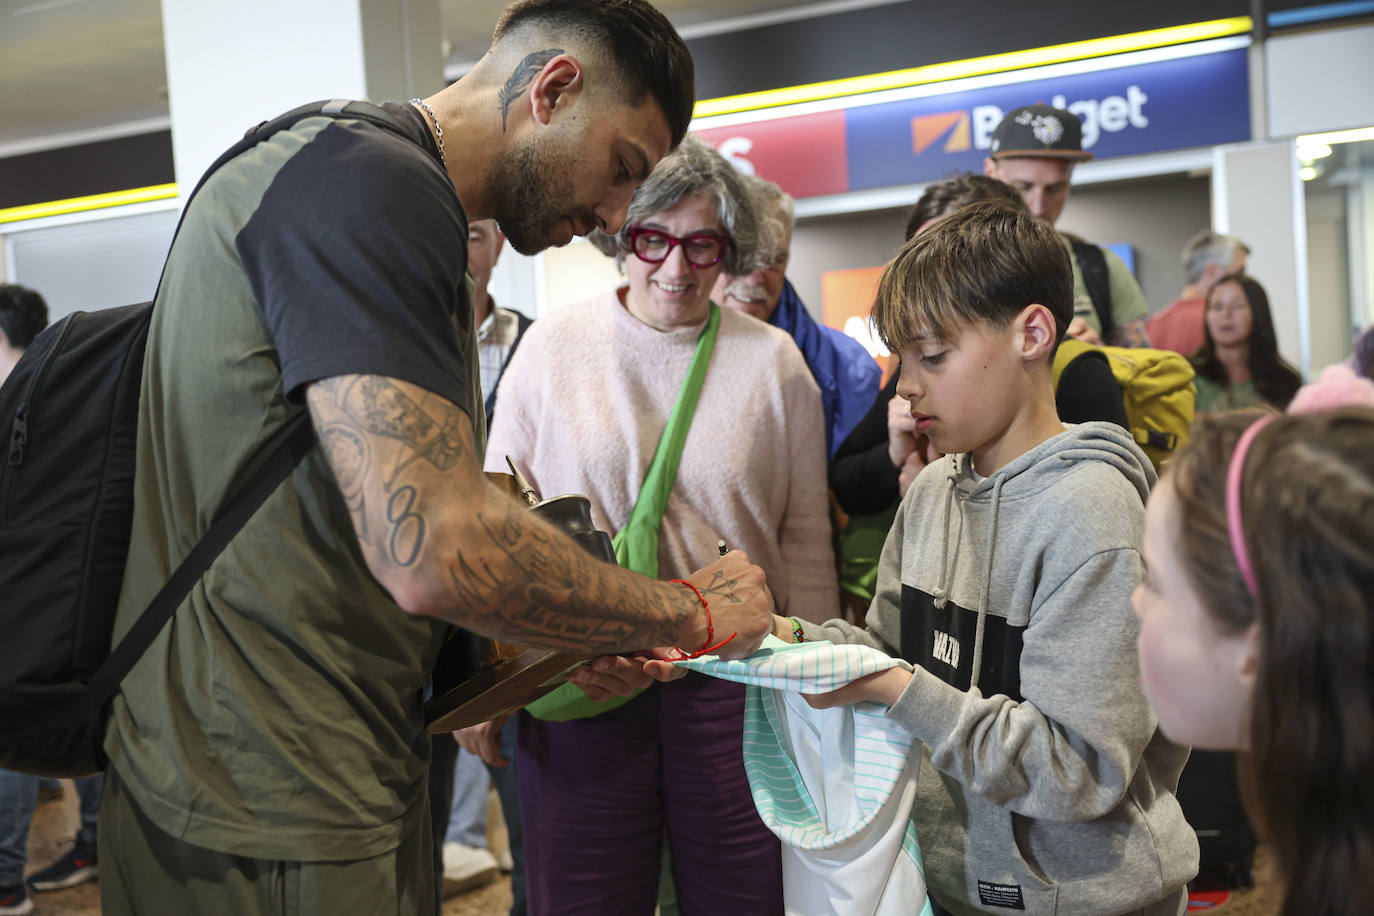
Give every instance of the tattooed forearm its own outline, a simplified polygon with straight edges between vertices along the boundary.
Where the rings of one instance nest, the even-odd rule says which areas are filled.
[[[502,113],[503,134],[507,129],[508,114],[512,105],[522,94],[546,64],[555,57],[564,53],[563,49],[550,48],[530,53],[518,63],[507,80],[498,93],[498,104]]]
[[[477,615],[472,623],[485,634],[523,644],[591,652],[618,651],[630,646],[646,647],[666,643],[697,613],[696,600],[684,592],[684,601],[665,612],[661,593],[654,594],[651,580],[625,575],[611,564],[588,563],[585,554],[570,540],[547,536],[526,509],[511,502],[503,515],[477,514],[481,535],[471,547],[459,550],[448,568],[452,584],[465,609]],[[598,602],[583,600],[586,595],[602,596]]]
[[[322,446],[328,454],[330,463],[335,472],[339,488],[350,511],[358,520],[357,527],[359,538],[363,543],[368,543],[363,484],[369,468],[370,452],[365,438],[354,429],[344,424],[330,423],[322,426],[318,432]]]

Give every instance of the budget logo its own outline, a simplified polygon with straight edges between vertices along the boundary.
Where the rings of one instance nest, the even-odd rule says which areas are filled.
[[[960,110],[913,117],[911,123],[913,151],[918,156],[942,138],[948,136],[943,146],[944,151],[952,153],[966,151],[971,148],[970,116],[968,112]]]

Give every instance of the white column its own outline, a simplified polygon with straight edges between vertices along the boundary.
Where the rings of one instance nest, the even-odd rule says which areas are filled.
[[[1212,178],[1213,227],[1218,231],[1236,235],[1251,248],[1247,269],[1264,287],[1269,295],[1280,354],[1306,375],[1311,371],[1310,324],[1307,273],[1307,238],[1304,194],[1294,142],[1260,142],[1215,148]]]
[[[214,159],[253,125],[303,103],[326,98],[369,98],[377,102],[431,94],[443,86],[438,0],[239,0],[233,3],[207,3],[202,0],[163,0],[162,10],[175,171],[184,198]]]

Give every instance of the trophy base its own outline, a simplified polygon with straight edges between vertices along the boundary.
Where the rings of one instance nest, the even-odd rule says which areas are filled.
[[[428,733],[437,734],[477,724],[517,710],[541,698],[565,681],[565,674],[596,656],[527,648],[518,655],[481,670],[470,678],[427,702],[424,710]]]

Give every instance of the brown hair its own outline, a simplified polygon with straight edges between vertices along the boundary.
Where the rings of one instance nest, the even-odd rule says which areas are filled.
[[[927,186],[910,211],[904,237],[909,241],[925,223],[946,215],[977,200],[1000,199],[1024,207],[1024,202],[1017,190],[997,179],[969,172],[961,172],[952,177]]]
[[[651,94],[667,120],[672,137],[671,147],[679,145],[687,133],[695,102],[694,65],[690,50],[666,17],[646,0],[520,0],[506,9],[494,29],[493,44],[498,43],[508,34],[529,23],[543,26],[556,34],[581,36],[606,56],[616,70],[618,96],[633,106]]]
[[[1062,340],[1073,312],[1073,279],[1066,248],[1051,226],[1035,218],[1023,205],[1004,200],[982,200],[963,207],[909,240],[882,272],[872,316],[878,334],[890,350],[898,353],[914,344],[919,336],[931,335],[941,340],[954,341],[963,326],[983,320],[1000,330],[1032,302],[1048,307],[1056,320],[1058,340]]]
[[[1252,817],[1276,859],[1284,889],[1283,916],[1364,913],[1374,895],[1374,741],[1374,410],[1351,407],[1319,413],[1280,416],[1258,434],[1245,460],[1241,506],[1246,547],[1256,574],[1257,596],[1250,596],[1233,557],[1225,516],[1225,478],[1238,437],[1262,412],[1240,411],[1199,418],[1190,442],[1167,466],[1179,499],[1179,553],[1188,580],[1221,631],[1237,634],[1258,623],[1259,657],[1250,727],[1251,752],[1242,764],[1253,787]]]

